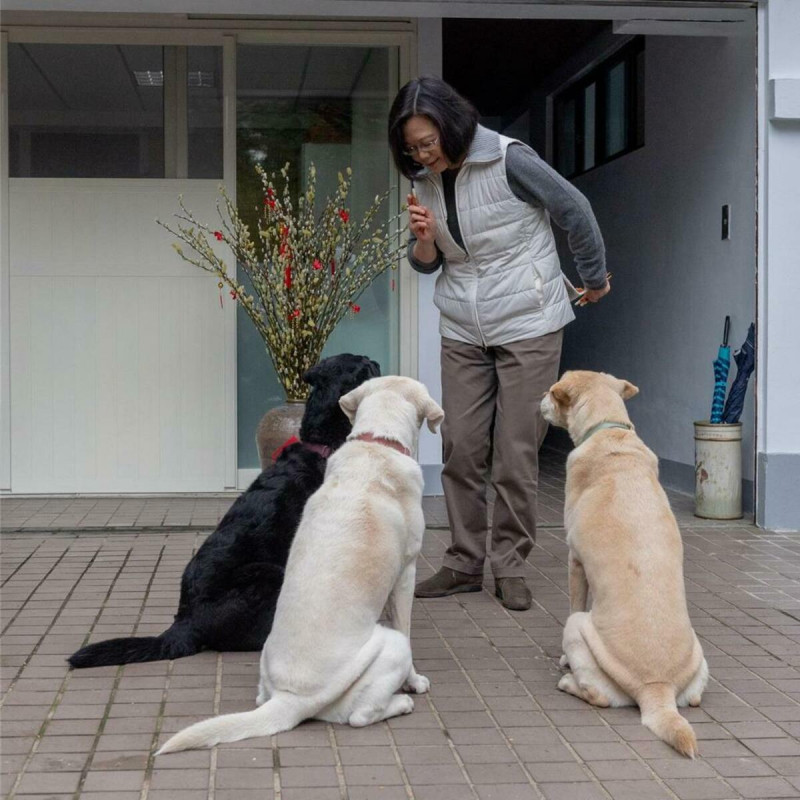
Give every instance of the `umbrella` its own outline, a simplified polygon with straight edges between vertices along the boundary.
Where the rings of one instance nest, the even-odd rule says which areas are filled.
[[[728,424],[739,422],[742,411],[745,397],[750,376],[754,370],[755,360],[755,330],[754,323],[751,323],[745,340],[740,349],[734,352],[734,357],[737,367],[737,374],[731,386],[722,416],[722,422]]]
[[[727,388],[727,382],[730,365],[730,349],[728,342],[730,323],[730,317],[726,315],[724,327],[723,343],[719,348],[717,357],[713,363],[715,381],[710,419],[711,424],[718,424],[722,422],[722,416]]]

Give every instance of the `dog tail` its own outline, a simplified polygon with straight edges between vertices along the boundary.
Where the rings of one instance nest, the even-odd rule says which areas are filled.
[[[303,721],[312,717],[342,696],[377,658],[385,645],[387,630],[378,624],[372,636],[359,650],[354,660],[344,665],[342,669],[329,677],[316,693],[301,695],[286,691],[277,690],[268,701],[253,711],[225,715],[208,719],[195,724],[174,735],[157,751],[157,755],[193,748],[208,747],[224,742],[231,742],[258,736],[266,736],[293,729]]]
[[[176,621],[172,626],[159,636],[117,638],[89,644],[75,652],[68,660],[71,668],[85,668],[180,658],[200,652],[201,646],[192,635],[190,623],[186,621]]]
[[[684,756],[695,758],[698,754],[697,740],[691,725],[677,712],[674,687],[668,683],[652,683],[646,685],[637,699],[641,712],[642,724]]]
[[[313,712],[301,698],[287,693],[278,693],[254,711],[224,715],[208,719],[190,726],[174,735],[155,754],[160,755],[190,749],[213,746],[221,742],[232,742],[258,736],[268,736],[294,728]]]

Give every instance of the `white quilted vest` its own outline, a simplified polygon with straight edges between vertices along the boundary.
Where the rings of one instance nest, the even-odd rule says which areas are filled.
[[[441,175],[423,174],[416,182],[416,192],[420,203],[433,211],[437,221],[436,243],[445,258],[436,282],[434,301],[440,312],[440,332],[442,336],[483,347],[496,346],[543,335],[560,329],[574,318],[561,269],[547,212],[518,199],[511,191],[506,176],[505,156],[507,148],[514,140],[480,127],[455,182],[455,198],[460,227],[466,250],[458,246],[448,230]]]

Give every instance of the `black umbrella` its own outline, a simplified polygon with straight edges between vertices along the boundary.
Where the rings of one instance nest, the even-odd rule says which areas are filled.
[[[730,424],[738,422],[742,413],[744,401],[750,376],[754,370],[755,360],[755,332],[754,323],[750,324],[745,341],[739,350],[734,352],[734,357],[737,367],[737,374],[731,386],[722,416],[722,423]]]

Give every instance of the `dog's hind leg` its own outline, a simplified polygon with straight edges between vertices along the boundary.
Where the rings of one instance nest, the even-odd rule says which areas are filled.
[[[604,672],[596,661],[582,634],[582,626],[590,622],[589,612],[578,612],[569,617],[565,626],[563,637],[563,650],[572,672],[563,675],[558,684],[559,689],[578,697],[593,705],[601,707],[634,705],[635,701],[628,695]]]
[[[583,565],[571,550],[569,554],[568,571],[568,577],[570,601],[570,613],[586,611],[589,586]]]
[[[354,727],[362,727],[394,717],[411,713],[414,708],[414,699],[406,694],[394,694],[386,705],[382,707],[363,706],[352,713],[348,720],[349,724]]]
[[[398,693],[411,668],[411,651],[408,639],[397,631],[376,625],[376,635],[382,640],[380,653],[342,697],[314,716],[325,721],[347,723],[357,728],[398,715],[410,713],[414,707],[413,698]]]
[[[709,677],[709,672],[706,660],[703,658],[699,668],[688,684],[678,695],[676,699],[676,706],[683,707],[687,705],[695,707],[700,705],[702,695],[706,687]]]

